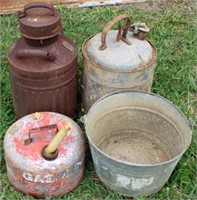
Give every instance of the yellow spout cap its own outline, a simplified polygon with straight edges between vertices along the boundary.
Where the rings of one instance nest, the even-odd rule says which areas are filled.
[[[73,129],[70,123],[70,121],[68,124],[63,127],[60,128],[58,132],[53,139],[46,148],[45,151],[46,154],[50,154],[56,151],[59,145],[67,134],[68,132],[69,131]]]

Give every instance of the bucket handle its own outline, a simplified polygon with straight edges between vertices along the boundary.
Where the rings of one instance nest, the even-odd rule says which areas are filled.
[[[101,47],[100,45],[99,50],[105,50],[107,48],[106,43],[106,38],[109,31],[115,24],[121,20],[126,19],[126,25],[124,27],[120,25],[119,24],[119,29],[116,39],[117,41],[122,40],[129,45],[130,45],[130,43],[126,38],[127,33],[129,28],[130,28],[130,18],[129,16],[125,14],[122,14],[114,18],[109,22],[106,24],[101,35]]]
[[[46,50],[32,49],[20,49],[16,52],[16,56],[19,58],[34,57],[36,57],[46,59],[52,61],[53,61],[57,58],[56,57],[53,53],[50,53],[50,52]]]
[[[49,9],[52,13],[53,16],[56,16],[56,13],[54,8],[52,4],[42,3],[30,3],[32,4],[28,4],[24,6],[24,10],[23,11],[19,11],[18,13],[18,17],[21,18],[26,16],[26,11],[33,8],[45,8]]]
[[[87,122],[87,115],[83,115],[85,116],[80,117],[80,120],[85,126]]]

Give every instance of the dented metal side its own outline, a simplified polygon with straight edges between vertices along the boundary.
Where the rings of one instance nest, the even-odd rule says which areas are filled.
[[[156,51],[153,58],[147,66],[126,72],[122,71],[114,70],[107,70],[105,67],[95,63],[89,59],[87,55],[85,50],[86,48],[84,43],[83,50],[83,82],[82,89],[83,107],[87,112],[93,104],[97,100],[101,97],[111,92],[122,89],[138,89],[146,91],[150,91],[153,82],[154,72],[156,65],[156,60],[157,56]]]
[[[135,68],[129,67],[128,60],[126,66],[124,59],[128,59],[128,57],[124,57],[124,52],[128,51],[123,48],[121,53],[121,47],[119,46],[123,46],[122,41],[118,46],[119,50],[115,49],[113,51],[120,51],[120,54],[123,55],[121,60],[116,60],[112,59],[110,62],[110,57],[112,55],[108,52],[109,56],[104,59],[109,60],[109,61],[101,64],[95,56],[98,53],[94,53],[91,57],[88,53],[89,46],[89,41],[96,36],[92,36],[84,42],[82,49],[83,57],[83,82],[82,89],[83,107],[87,113],[88,109],[89,110],[93,103],[101,97],[109,93],[117,90],[128,89],[138,89],[146,91],[150,91],[153,82],[154,72],[156,67],[157,55],[157,51],[155,46],[149,41],[147,41],[153,53],[151,58],[146,64],[146,62],[140,65]],[[123,69],[115,69],[118,67],[113,67],[113,64],[110,67],[108,62],[112,63],[113,61],[114,65],[120,66],[115,62],[119,62]],[[132,46],[132,40],[130,40],[131,44]],[[111,44],[112,47],[115,44]],[[131,36],[130,32],[128,35]],[[109,49],[112,51],[113,49]]]

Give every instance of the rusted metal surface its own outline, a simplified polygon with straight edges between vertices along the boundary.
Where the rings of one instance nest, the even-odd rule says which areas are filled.
[[[131,31],[128,31],[128,27],[130,27],[130,21],[128,15],[120,15],[115,18],[105,26],[104,31],[88,38],[83,45],[82,51],[83,53],[83,106],[86,112],[88,111],[93,103],[98,99],[103,96],[111,92],[122,89],[139,89],[147,91],[151,90],[157,58],[157,51],[154,45],[150,41],[146,40],[142,40],[135,37]],[[119,31],[111,30],[110,32],[109,29],[116,23],[122,19],[127,19],[125,27],[119,26]]]
[[[31,195],[37,198],[59,196],[67,193],[75,188],[79,183],[82,178],[84,170],[84,140],[82,131],[78,125],[71,119],[63,115],[51,112],[41,112],[39,120],[35,118],[34,114],[31,114],[22,118],[13,124],[8,130],[5,136],[4,143],[4,147],[7,170],[9,180],[13,186],[23,193]],[[57,151],[57,158],[50,161],[45,159],[41,153],[44,147],[48,145],[55,136],[58,128],[59,129],[69,124],[72,124],[72,130],[70,130],[59,145]],[[32,140],[28,143],[24,143],[30,138]]]
[[[69,7],[91,7],[96,6],[113,5],[126,4],[133,3],[146,2],[157,1],[155,0],[58,0],[60,1],[54,0],[42,0],[42,2],[51,3],[52,3],[55,5],[63,5]],[[38,0],[22,0],[24,1],[18,0],[1,0],[0,3],[0,14],[4,14],[13,13],[18,11],[22,9],[25,4],[34,2],[38,2]]]
[[[61,113],[70,116],[74,116],[77,105],[77,48],[75,44],[61,32],[58,32],[61,26],[60,25],[59,15],[55,10],[55,18],[53,15],[51,10],[46,6],[45,8],[42,3],[39,9],[39,4],[30,6],[26,9],[26,16],[18,18],[22,27],[21,33],[26,33],[12,45],[8,50],[7,56],[9,63],[10,78],[13,94],[15,112],[17,117],[18,118],[37,111],[51,111]],[[26,24],[28,25],[28,28],[24,31]],[[44,25],[44,32],[40,31]],[[38,10],[38,14],[37,12],[32,12],[32,10]],[[32,23],[26,23],[30,20]],[[54,17],[55,20],[50,19]]]
[[[131,25],[131,29],[133,33],[133,36],[137,37],[138,39],[143,40],[145,39],[146,35],[150,30],[146,25],[145,23],[135,23]]]
[[[116,40],[119,41],[120,39],[129,45],[130,45],[130,43],[126,38],[127,33],[130,27],[130,17],[128,15],[124,14],[123,14],[121,15],[120,15],[116,17],[106,24],[103,31],[101,35],[101,47],[100,45],[99,50],[105,50],[107,47],[106,42],[106,38],[108,33],[113,26],[115,24],[121,20],[124,19],[128,20],[126,22],[126,24],[123,28],[120,24],[119,27],[119,31],[117,35]]]
[[[24,6],[24,10],[19,12],[18,15],[19,22],[20,26],[20,30],[23,36],[30,39],[40,39],[38,40],[47,39],[53,37],[59,34],[61,30],[61,26],[60,19],[61,19],[60,15],[51,4],[41,3],[31,3],[33,4],[28,4]]]
[[[169,101],[159,96],[141,91],[124,90],[126,91],[118,91],[107,95],[98,100],[91,108],[86,116],[83,117],[86,132],[89,142],[94,165],[98,176],[105,185],[112,190],[120,194],[127,196],[149,195],[156,192],[161,189],[168,180],[175,167],[183,154],[190,145],[192,134],[190,126],[183,114]]]

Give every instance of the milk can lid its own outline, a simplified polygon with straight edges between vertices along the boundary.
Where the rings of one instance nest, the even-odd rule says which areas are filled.
[[[146,31],[145,29],[141,29],[140,35],[133,32],[127,30],[132,27],[129,22],[125,27],[119,27],[119,31],[117,30],[113,30],[109,31],[109,27],[111,28],[113,24],[111,20],[105,27],[102,33],[99,33],[89,39],[84,45],[85,49],[85,53],[88,59],[92,62],[106,69],[112,70],[123,71],[129,71],[133,70],[137,68],[142,68],[146,66],[156,60],[156,49],[149,41],[144,39],[143,35]],[[121,19],[128,19],[127,15],[120,15],[116,22]]]
[[[20,25],[20,30],[23,35],[27,38],[32,39],[47,39],[52,37],[58,34],[61,30],[61,25],[60,20],[61,18],[59,13],[54,8],[52,4],[42,3],[31,3],[26,5],[25,4],[24,10],[18,13],[18,17]]]

